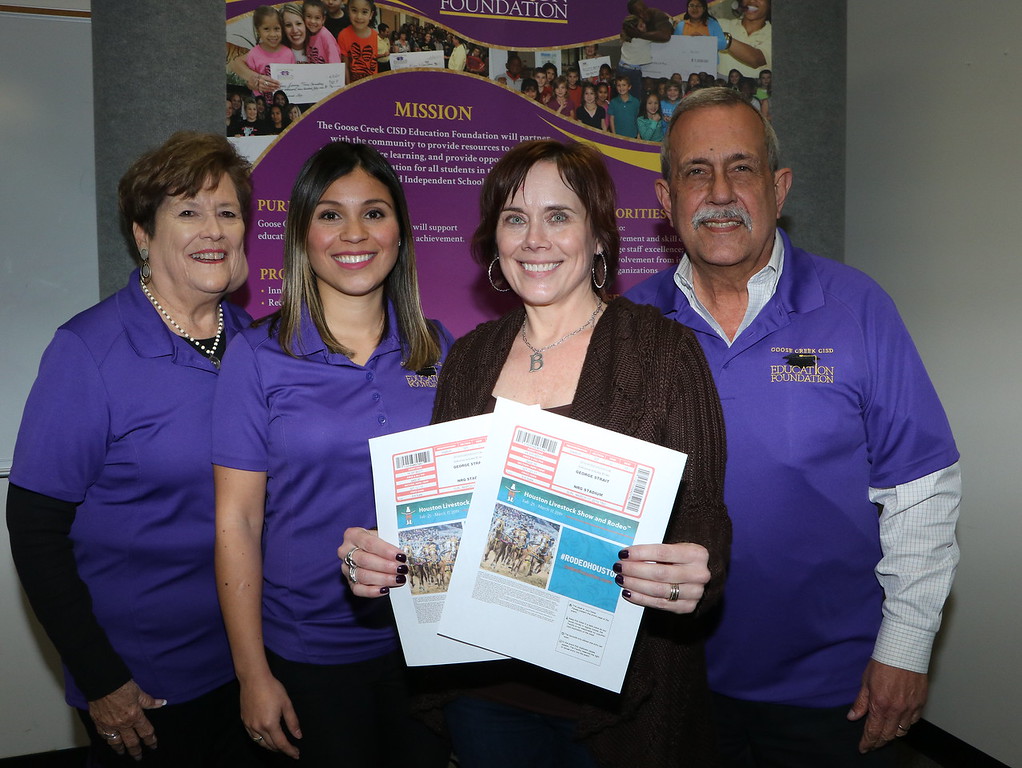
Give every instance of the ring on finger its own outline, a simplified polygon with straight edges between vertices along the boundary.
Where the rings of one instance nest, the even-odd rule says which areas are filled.
[[[356,551],[358,551],[363,548],[358,546],[354,546],[346,555],[344,558],[344,562],[351,568],[353,569],[357,567],[355,562],[353,561],[352,557]]]
[[[358,584],[357,574],[358,566],[353,564],[349,564],[349,579],[352,584]]]
[[[120,736],[119,732],[108,733],[104,732],[100,732],[100,735],[105,739],[110,740],[119,738]]]
[[[258,734],[254,736],[253,735],[252,740],[257,743],[262,742],[265,738],[261,735]]]
[[[666,599],[671,602],[677,601],[680,595],[680,590],[681,586],[680,583],[671,584],[671,588],[669,596]]]

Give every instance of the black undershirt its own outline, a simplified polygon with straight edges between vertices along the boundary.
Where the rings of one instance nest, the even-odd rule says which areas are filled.
[[[77,569],[70,533],[78,504],[35,493],[10,483],[7,495],[7,518],[12,554],[22,585],[36,615],[86,699],[92,701],[111,693],[131,679],[131,672],[112,645],[93,613],[91,596]]]
[[[219,341],[214,349],[213,344],[216,337],[204,339],[194,339],[192,345],[199,354],[214,361],[214,365],[219,368],[219,362],[222,360],[226,345],[226,333],[221,333]],[[208,350],[212,349],[213,355],[207,355],[198,345],[200,344]]]

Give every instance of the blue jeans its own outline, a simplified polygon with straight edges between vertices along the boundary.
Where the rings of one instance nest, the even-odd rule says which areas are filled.
[[[573,738],[575,721],[539,714],[515,707],[470,697],[460,697],[445,707],[445,715],[460,768],[523,768],[599,768],[597,763],[586,746]]]

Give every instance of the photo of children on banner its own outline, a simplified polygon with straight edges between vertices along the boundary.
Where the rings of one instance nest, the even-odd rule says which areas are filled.
[[[249,97],[243,100],[243,109],[241,119],[235,124],[233,136],[245,137],[249,136],[266,135],[269,133],[267,123],[258,117],[258,106],[255,98]]]
[[[488,49],[426,20],[401,14],[410,20],[394,30],[382,20],[382,13],[373,0],[359,0],[345,4],[339,0],[310,0],[306,2],[261,6],[251,13],[227,21],[227,76],[228,92],[262,97],[284,88],[292,102],[300,104],[303,111],[351,83],[387,71],[414,67],[445,68],[487,76]],[[234,106],[235,123],[243,122],[244,118],[240,103]],[[260,64],[271,53],[275,60],[268,66]],[[270,114],[259,114],[259,119],[270,123]],[[260,37],[259,25],[267,26],[266,34]],[[369,55],[374,37],[376,48],[374,57]],[[236,126],[231,126],[227,135],[237,135]],[[388,12],[395,21],[399,18],[397,12]],[[318,70],[307,69],[305,65],[317,65]],[[273,31],[279,25],[280,35]]]
[[[659,96],[654,92],[648,92],[643,99],[643,109],[637,121],[638,127],[638,139],[660,143],[664,137],[666,124],[662,117]]]
[[[575,107],[568,97],[568,93],[569,87],[568,78],[564,76],[558,76],[553,82],[553,96],[545,105],[559,114],[569,117],[574,117]]]
[[[577,66],[573,65],[567,68],[566,75],[568,88],[567,93],[568,99],[571,103],[574,110],[581,106],[582,98],[582,93],[580,73]]]
[[[615,80],[615,87],[617,94],[610,102],[608,110],[608,120],[611,133],[629,138],[636,138],[638,133],[638,118],[641,107],[639,100],[631,94],[631,80],[627,75],[619,74]]]
[[[309,0],[259,8],[227,22],[228,94],[232,99],[233,115],[225,117],[225,132],[231,136],[274,136],[296,120],[289,105],[298,104],[300,113],[349,84],[392,70],[430,68],[472,73],[515,91],[591,128],[638,140],[656,141],[683,95],[702,87],[725,84],[739,91],[769,120],[771,81],[771,2],[765,0],[756,7],[736,6],[717,0],[690,0],[682,14],[671,16],[641,0],[626,0],[620,33],[573,48],[528,50],[489,49],[429,19],[378,7],[375,0]],[[273,93],[283,90],[289,98],[278,121],[267,103]],[[257,97],[257,120],[248,120],[238,97]],[[585,83],[596,86],[595,104],[604,114],[585,101]],[[647,112],[647,92],[657,96],[660,109]],[[563,76],[567,85],[564,94],[555,94],[555,81]],[[616,79],[625,75],[630,86],[624,95]],[[752,93],[742,79],[752,78]]]
[[[226,93],[226,102],[225,136],[236,136],[240,131],[240,113],[241,97],[237,94]],[[235,105],[233,97],[238,96],[238,106]]]
[[[611,57],[608,55],[597,55],[591,58],[581,58],[578,62],[579,71],[582,79],[591,82],[595,85],[602,81],[606,82],[610,75],[612,68]],[[598,48],[598,46],[589,46],[588,49]]]
[[[378,12],[374,0],[349,0],[347,11],[351,25],[342,30],[337,39],[342,58],[347,67],[347,82],[351,83],[376,74],[378,70],[377,58],[378,54],[378,34],[376,29]]]
[[[513,51],[509,51],[506,59],[505,70],[497,77],[504,77],[503,83],[514,90],[521,90],[522,71],[523,63],[520,55]]]
[[[271,94],[277,87],[269,81],[269,64],[274,63],[295,64],[295,57],[290,48],[283,43],[283,23],[280,12],[271,6],[261,6],[252,14],[252,21],[255,43],[238,65],[240,74],[251,89],[253,97],[266,93]]]
[[[278,135],[287,127],[284,110],[277,104],[273,104],[270,108],[269,113],[270,117],[268,129],[271,134]]]
[[[586,82],[582,87],[582,104],[576,109],[575,118],[582,123],[598,130],[607,131],[607,116],[606,109],[598,103],[597,94],[597,86],[590,82]]]
[[[538,90],[536,98],[545,104],[552,96],[552,89],[547,89],[547,73],[545,69],[541,68],[535,68],[531,80],[535,83]],[[526,84],[523,81],[523,92]]]
[[[665,97],[661,99],[661,112],[662,118],[669,123],[675,109],[680,102],[682,97],[681,90],[681,84],[672,79],[667,84],[665,90]]]
[[[336,39],[341,30],[351,24],[345,9],[346,0],[324,0],[324,4],[326,11],[326,17],[324,23],[330,34]]]
[[[305,50],[309,64],[341,63],[341,56],[337,41],[337,37],[331,33],[325,25],[327,13],[326,6],[323,0],[305,0],[302,5],[302,12],[307,35]]]
[[[282,5],[279,9],[272,6],[261,6],[252,13],[251,22],[257,42],[241,55],[232,57],[227,64],[228,82],[240,80],[256,95],[270,96],[281,88],[281,83],[272,74],[273,65],[291,65],[308,62],[305,51],[307,32],[301,7],[292,3]],[[233,33],[230,24],[228,28],[229,49],[244,50],[242,45],[249,40],[238,30]],[[260,26],[266,26],[269,37],[265,41],[260,38]],[[268,54],[267,47],[272,47],[272,61],[261,62]],[[274,21],[279,31],[273,31]]]
[[[472,47],[466,60],[466,71],[482,76],[485,76],[488,57],[486,53],[487,49],[478,46]]]

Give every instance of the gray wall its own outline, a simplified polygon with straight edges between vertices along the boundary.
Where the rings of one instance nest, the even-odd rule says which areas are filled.
[[[92,4],[93,70],[95,75],[96,167],[100,292],[102,298],[122,288],[132,263],[118,224],[117,183],[132,161],[145,151],[160,144],[176,129],[223,131],[224,34],[225,4],[206,0],[106,0]]]
[[[1019,403],[1022,265],[1017,238],[1022,200],[1019,140],[1022,112],[1016,88],[1020,75],[1018,31],[1022,24],[1022,2],[996,2],[964,5],[948,0],[857,0],[849,6],[846,262],[871,274],[892,293],[915,339],[948,412],[962,456],[965,490],[959,535],[963,557],[933,667],[931,697],[925,716],[937,725],[1009,765],[1022,766],[1022,741],[1018,734],[1022,677],[1022,603],[1020,599],[1022,523],[1018,482],[1021,466],[1022,407]]]
[[[772,19],[775,64],[773,72],[775,96],[771,100],[771,119],[781,143],[782,164],[791,167],[797,181],[787,199],[781,224],[802,248],[840,261],[844,258],[845,150],[846,102],[845,98],[846,0],[774,0]]]
[[[36,372],[39,356],[59,323],[97,301],[96,219],[94,177],[90,24],[88,20],[0,12],[0,44],[7,74],[0,92],[0,291],[0,475],[8,470],[22,407]],[[0,530],[0,758],[67,746],[80,736],[80,728],[64,704],[58,660],[24,601],[10,558],[6,524]],[[59,56],[40,56],[38,52],[52,50],[53,41],[60,41]],[[0,480],[0,504],[6,501],[7,479]]]

